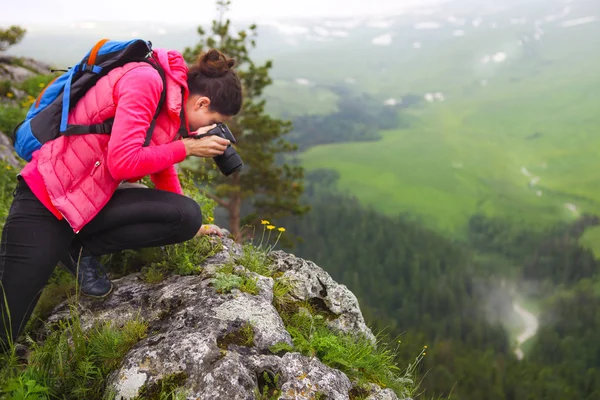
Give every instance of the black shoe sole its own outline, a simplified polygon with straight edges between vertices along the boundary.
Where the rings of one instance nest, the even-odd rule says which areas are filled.
[[[79,292],[81,293],[87,297],[98,299],[106,298],[109,294],[111,294],[114,288],[114,285],[111,281],[111,286],[109,291],[105,294],[101,295],[94,295],[88,294],[82,291]]]

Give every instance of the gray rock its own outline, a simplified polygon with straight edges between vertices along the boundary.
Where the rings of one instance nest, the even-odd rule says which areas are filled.
[[[29,58],[21,57],[16,57],[4,55],[0,55],[0,80],[10,80],[20,83],[38,74],[47,74],[51,72],[51,67],[48,65]]]
[[[116,399],[131,399],[138,395],[142,387],[157,384],[164,378],[183,373],[183,390],[187,399],[208,399],[246,400],[255,399],[256,391],[268,386],[264,377],[275,380],[280,391],[279,400],[303,400],[316,399],[317,393],[330,400],[348,400],[353,384],[345,374],[324,364],[318,359],[295,352],[272,353],[268,348],[282,342],[292,347],[292,340],[273,304],[273,278],[258,275],[239,265],[234,266],[235,273],[256,278],[259,294],[253,295],[235,289],[229,294],[218,294],[213,285],[216,271],[222,264],[235,262],[234,255],[242,255],[242,248],[229,239],[223,238],[221,251],[205,261],[200,276],[171,276],[156,285],[143,282],[139,273],[114,280],[115,289],[109,297],[103,300],[80,298],[78,302],[84,329],[99,321],[111,321],[115,324],[122,324],[133,318],[140,318],[149,324],[148,335],[129,351],[119,368],[108,377],[106,389],[116,394]],[[275,267],[285,275],[295,278],[293,293],[298,298],[322,302],[337,317],[335,327],[346,332],[372,335],[361,316],[356,299],[346,287],[335,283],[327,273],[314,264],[278,251],[274,255]],[[398,400],[392,392],[373,385],[369,400]],[[56,308],[48,321],[52,322],[68,316],[69,306],[65,303]],[[247,325],[252,327],[252,343],[248,343]]]
[[[322,393],[332,400],[340,400],[349,398],[348,393],[352,386],[351,382],[346,375],[339,371],[331,368],[325,365],[315,358],[308,358],[303,356],[298,353],[287,353],[283,357],[269,356],[265,356],[258,359],[250,360],[257,362],[254,366],[254,369],[260,371],[268,370],[279,375],[279,381],[284,382],[281,388],[281,393],[280,400],[304,400],[315,399],[317,393]]]
[[[361,312],[357,298],[345,285],[335,282],[329,274],[314,263],[281,251],[274,251],[272,255],[277,270],[282,272],[295,283],[292,295],[301,300],[308,300],[316,304],[326,307],[327,311],[331,312],[335,317],[327,322],[330,327],[346,333],[355,334],[359,333],[375,344],[375,337],[365,322]]]
[[[3,64],[2,68],[6,78],[18,82],[22,82],[28,79],[37,75],[34,71],[23,67],[19,65]]]
[[[0,159],[1,159],[8,164],[20,170],[22,166],[21,162],[15,157],[14,149],[12,143],[11,139],[0,131]]]
[[[372,384],[371,387],[371,394],[365,399],[368,400],[398,400],[398,398],[396,394],[390,389],[382,389],[376,385]],[[404,399],[407,400],[411,400],[409,399]]]

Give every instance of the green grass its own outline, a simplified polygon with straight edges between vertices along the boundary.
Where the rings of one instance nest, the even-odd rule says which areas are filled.
[[[285,325],[292,338],[294,350],[308,357],[316,357],[326,365],[344,372],[351,380],[355,389],[365,387],[370,383],[374,383],[383,388],[390,388],[400,397],[410,396],[414,390],[415,384],[413,375],[415,366],[422,358],[422,352],[417,358],[415,364],[411,364],[406,370],[401,369],[395,362],[397,349],[392,348],[378,337],[375,345],[364,337],[332,331],[326,324],[327,316],[312,309],[309,304],[301,304],[291,308],[280,310]],[[270,351],[289,351],[286,346],[273,346]]]
[[[148,324],[138,319],[133,319],[118,327],[111,322],[99,323],[89,330],[83,331],[78,309],[72,305],[70,316],[51,326],[51,332],[42,343],[31,343],[30,352],[26,366],[20,366],[13,348],[8,355],[0,355],[0,398],[25,399],[70,398],[104,399],[103,392],[107,376],[118,367],[124,355],[140,340],[146,336]]]
[[[600,106],[600,99],[596,94],[600,88],[600,80],[595,71],[600,59],[574,64],[574,74],[567,74],[567,62],[561,59],[550,69],[542,69],[538,75],[529,75],[527,65],[507,65],[507,71],[494,83],[465,94],[459,90],[447,95],[447,102],[430,104],[409,111],[416,121],[410,128],[384,132],[381,142],[351,143],[318,146],[301,155],[300,159],[307,169],[328,168],[342,173],[338,188],[352,192],[365,204],[391,215],[407,213],[417,216],[430,226],[449,233],[459,233],[472,213],[483,212],[489,215],[518,218],[539,225],[576,218],[581,212],[600,213],[600,181],[593,166],[600,156],[600,117],[596,111]],[[529,187],[530,178],[521,173],[523,167],[541,179],[534,188]],[[571,212],[565,206],[565,202],[577,205],[577,212]],[[510,82],[518,74],[527,75],[521,80]],[[541,198],[536,195],[537,189],[542,192]]]
[[[600,44],[600,23],[594,23],[566,29],[555,23],[543,24],[544,38],[519,47],[518,40],[535,32],[532,21],[526,26],[510,25],[507,21],[518,13],[531,21],[560,9],[554,1],[543,5],[521,4],[518,9],[494,14],[500,29],[491,29],[488,21],[478,30],[467,24],[465,37],[453,37],[451,25],[432,31],[414,31],[412,19],[400,22],[391,29],[395,34],[391,46],[373,46],[370,42],[375,33],[366,29],[353,32],[351,37],[277,56],[273,74],[278,81],[306,78],[325,91],[331,85],[344,85],[347,77],[355,80],[352,90],[366,92],[382,101],[390,97],[398,99],[408,94],[421,96],[429,92],[443,92],[445,102],[427,103],[400,113],[411,114],[411,128],[385,132],[381,141],[317,146],[300,155],[306,169],[329,168],[341,172],[340,189],[352,192],[365,204],[388,214],[409,213],[436,229],[453,234],[460,233],[469,216],[476,212],[483,212],[489,215],[522,219],[539,227],[559,221],[576,218],[580,212],[600,213],[600,183],[594,166],[600,155],[600,97],[599,54],[595,50]],[[279,87],[304,112],[313,113],[328,109],[329,102],[319,103],[318,97],[298,96],[295,89]],[[504,51],[507,55],[506,62],[482,64],[482,57]],[[524,167],[541,179],[534,189],[527,186],[530,179],[520,171]],[[588,10],[575,7],[566,20],[589,15]],[[569,212],[564,203],[575,203],[579,212]],[[414,41],[422,42],[421,50],[411,48]]]

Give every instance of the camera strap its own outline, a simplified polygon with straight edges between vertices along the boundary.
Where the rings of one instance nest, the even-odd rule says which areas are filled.
[[[182,86],[181,91],[181,102],[180,121],[180,125],[176,138],[180,136],[183,138],[188,138],[189,136],[189,132],[186,120],[185,111],[185,90]]]

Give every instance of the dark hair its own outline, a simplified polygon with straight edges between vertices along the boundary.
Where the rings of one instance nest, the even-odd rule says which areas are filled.
[[[212,49],[207,52],[203,53],[198,57],[198,61],[189,69],[188,74],[187,81],[190,94],[197,94],[211,98],[210,109],[221,114],[229,116],[235,115],[240,111],[242,104],[242,86],[239,78],[233,68],[235,64],[235,60],[227,56],[218,50]]]

